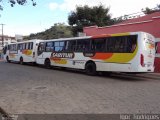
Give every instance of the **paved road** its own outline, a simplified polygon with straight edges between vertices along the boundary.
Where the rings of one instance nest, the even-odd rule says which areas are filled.
[[[12,114],[25,113],[60,113],[160,113],[160,79],[153,79],[149,77],[139,77],[133,76],[113,75],[109,77],[105,76],[88,76],[80,72],[71,71],[71,70],[66,71],[58,69],[51,69],[51,70],[40,67],[36,67],[27,65],[22,65],[11,63],[0,62],[0,106],[8,112]]]

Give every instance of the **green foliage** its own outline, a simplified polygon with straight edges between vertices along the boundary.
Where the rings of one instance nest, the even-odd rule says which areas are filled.
[[[120,17],[111,19],[109,23],[109,25],[113,25],[121,22],[125,20],[128,20],[123,16]]]
[[[77,32],[81,32],[83,31],[83,27],[96,25],[99,26],[103,26],[110,25],[111,21],[111,15],[109,13],[110,8],[105,8],[106,7],[101,4],[99,6],[89,7],[88,5],[82,6],[77,6],[75,11],[72,11],[68,17],[68,22],[70,26],[71,24],[74,35],[78,34],[77,33]]]
[[[11,7],[14,7],[15,4],[22,5],[26,4],[28,2],[26,1],[30,1],[28,0],[8,0],[8,3],[10,3]],[[31,1],[33,6],[36,6],[36,2],[34,0],[30,0]],[[3,10],[3,6],[0,4],[0,10]],[[0,0],[0,3],[3,1],[4,0]]]
[[[151,9],[147,7],[144,9],[142,9],[142,12],[145,14],[151,14],[155,12],[160,11],[160,4],[158,4],[157,7],[156,7],[153,9]]]
[[[49,39],[64,38],[73,37],[71,29],[71,27],[66,25],[63,23],[55,23],[57,24],[53,24],[55,25],[53,26],[49,29],[48,29],[43,32],[38,33],[34,34],[30,34],[30,35],[25,37],[25,39],[29,39],[27,40],[32,39],[42,39],[46,40]]]
[[[142,8],[143,13],[146,14],[150,14],[155,12],[155,11],[147,7],[143,10]]]

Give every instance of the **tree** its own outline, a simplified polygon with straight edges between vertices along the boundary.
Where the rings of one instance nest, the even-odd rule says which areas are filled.
[[[27,0],[9,0],[9,2],[12,8],[15,4],[22,5],[23,5],[27,3]],[[33,6],[36,6],[36,2],[34,0],[30,0],[31,1]],[[3,10],[3,7],[0,3],[0,10]],[[0,0],[1,4],[3,0]],[[28,0],[28,1],[29,1],[29,0]]]
[[[77,6],[75,11],[71,11],[70,15],[68,17],[68,21],[69,25],[71,25],[73,30],[74,36],[75,34],[76,36],[77,32],[82,32],[83,28],[83,27],[96,25],[99,26],[103,26],[110,25],[111,17],[111,15],[109,13],[110,8],[105,8],[101,3],[99,6],[89,7],[88,5],[82,6]]]
[[[160,10],[160,4],[157,4],[157,9]]]
[[[157,6],[155,8],[151,9],[147,7],[144,9],[142,9],[142,12],[145,14],[150,14],[155,12],[160,11],[160,4],[157,4]]]
[[[43,32],[38,33],[34,34],[30,34],[30,35],[25,37],[26,40],[32,39],[36,39],[34,38],[39,39],[45,39],[43,40],[49,39],[64,38],[73,37],[72,30],[71,32],[71,27],[66,25],[63,23],[55,23],[57,24],[53,24],[55,25],[53,26],[52,27],[48,29]]]
[[[145,14],[150,14],[155,12],[155,11],[147,7],[144,9],[142,9],[142,12]]]
[[[126,16],[119,16],[121,17],[114,18],[110,20],[109,25],[117,24],[123,21],[127,20]]]

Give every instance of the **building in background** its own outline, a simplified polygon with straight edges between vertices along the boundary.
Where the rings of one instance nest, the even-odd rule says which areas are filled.
[[[15,35],[15,39],[18,43],[19,42],[23,41],[23,36],[18,34]]]
[[[16,37],[12,37],[5,35],[3,35],[3,42],[2,39],[2,35],[0,35],[0,59],[4,58],[3,57],[3,47],[8,44],[17,42],[15,38]]]
[[[160,38],[160,12],[157,12],[143,16],[140,16],[140,17],[127,20],[117,24],[111,26],[99,27],[96,26],[86,27],[83,28],[83,32],[88,36],[98,35],[103,34],[110,34],[126,32],[131,32],[142,31],[147,32],[153,35],[156,39],[156,50],[155,67],[155,72],[160,72]]]

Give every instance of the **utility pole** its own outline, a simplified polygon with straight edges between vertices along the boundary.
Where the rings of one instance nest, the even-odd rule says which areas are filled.
[[[2,48],[4,44],[4,40],[3,31],[3,26],[6,24],[0,24],[2,27],[2,34],[1,38],[2,42]]]

